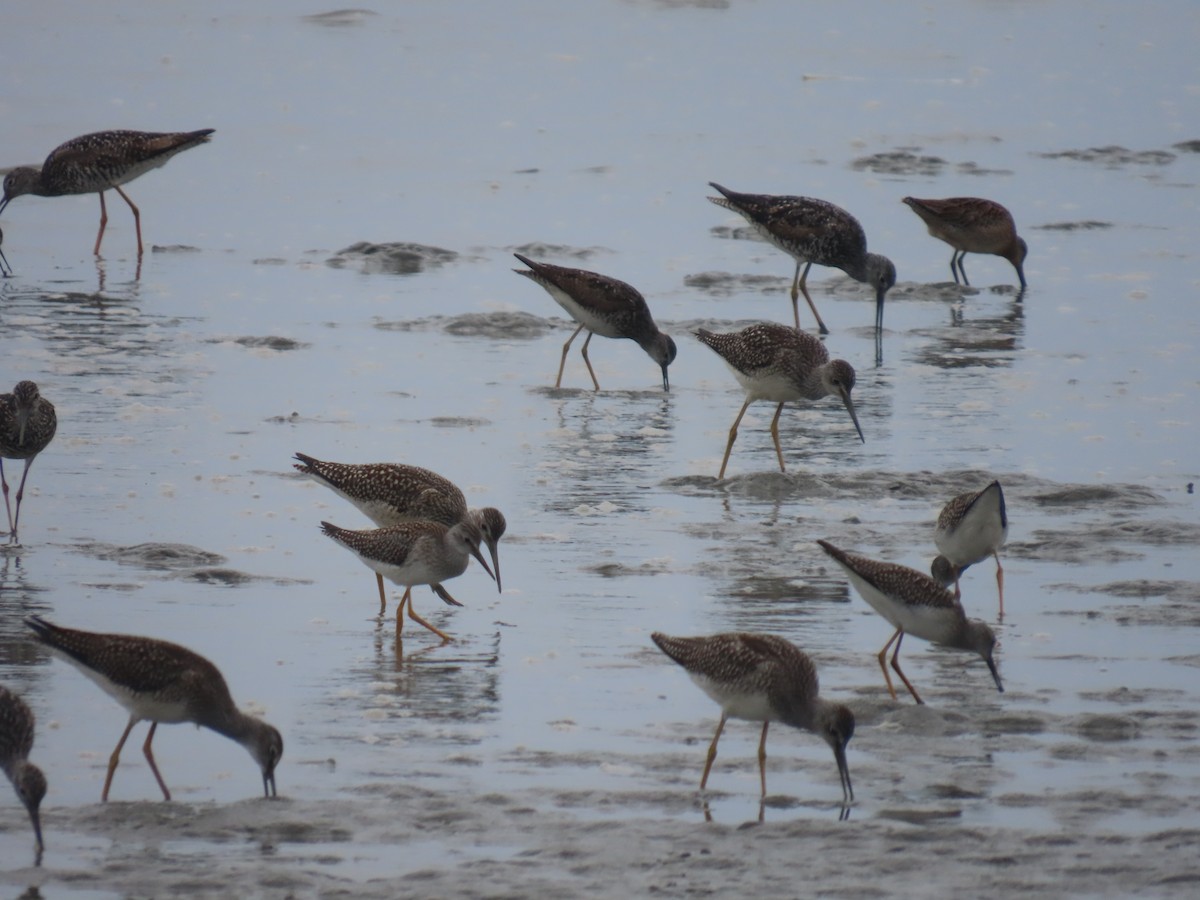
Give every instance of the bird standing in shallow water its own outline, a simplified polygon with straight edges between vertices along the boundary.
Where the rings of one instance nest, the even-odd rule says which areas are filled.
[[[1016,270],[1022,291],[1027,287],[1022,265],[1027,255],[1027,243],[1017,235],[1012,214],[1003,205],[987,199],[966,197],[939,199],[921,199],[907,197],[902,200],[924,221],[930,234],[952,246],[951,270],[956,285],[961,272],[963,284],[969,286],[963,262],[967,252],[997,255],[1008,260]]]
[[[935,531],[935,542],[941,554],[932,561],[931,576],[944,586],[954,585],[956,599],[962,597],[959,582],[962,573],[966,568],[991,556],[995,558],[997,567],[996,578],[999,595],[999,618],[1004,616],[1003,570],[998,553],[1006,541],[1008,529],[1007,511],[1002,487],[997,480],[981,491],[961,494],[947,503],[939,515]]]
[[[762,237],[794,258],[797,264],[791,292],[796,329],[799,329],[798,296],[802,292],[817,321],[821,334],[829,334],[806,288],[806,279],[812,263],[839,268],[855,280],[872,286],[876,293],[876,331],[882,331],[884,297],[896,281],[895,266],[886,256],[867,252],[866,236],[858,220],[845,210],[827,201],[802,196],[748,194],[732,191],[714,182],[710,184],[724,196],[707,198],[712,202],[741,214]]]
[[[418,521],[432,521],[450,527],[467,520],[473,521],[478,527],[491,556],[498,591],[502,590],[497,544],[507,528],[503,513],[492,507],[469,509],[462,491],[447,479],[430,470],[416,466],[386,463],[366,464],[347,464],[322,461],[297,452],[295,469],[349,501],[380,527],[384,527]],[[451,605],[459,605],[440,584],[433,584],[431,589]],[[387,606],[382,574],[377,571],[376,576],[380,595],[382,615]]]
[[[4,686],[0,684],[0,766],[11,782],[18,797],[28,812],[35,835],[36,863],[40,864],[44,845],[40,821],[40,804],[47,790],[47,781],[42,771],[28,760],[34,741],[35,718],[32,712],[21,698]]]
[[[0,394],[0,482],[8,516],[10,542],[18,542],[19,517],[26,479],[33,460],[53,439],[58,425],[54,405],[41,396],[37,385],[31,381],[25,380],[17,383],[12,393]],[[24,460],[23,474],[16,494],[16,511],[15,516],[9,502],[9,487],[3,472],[4,458]]]
[[[778,406],[770,427],[781,471],[786,471],[778,431],[779,418],[786,402],[801,399],[815,401],[831,394],[839,397],[849,413],[861,440],[865,443],[851,395],[855,382],[855,371],[845,360],[830,360],[828,351],[820,340],[805,332],[772,323],[761,323],[734,333],[713,333],[701,328],[695,335],[724,360],[743,387],[747,397],[731,428],[718,478],[723,478],[738,427],[748,407],[754,400],[763,399],[776,402]]]
[[[587,329],[589,333],[582,346],[581,352],[596,390],[601,389],[587,354],[588,345],[593,334],[614,338],[627,338],[633,340],[661,367],[664,391],[669,391],[668,367],[676,356],[677,348],[671,337],[659,331],[641,294],[629,284],[601,274],[534,261],[516,252],[515,257],[528,266],[529,270],[513,269],[516,273],[529,278],[543,287],[579,325],[564,345],[555,387],[560,387],[565,361],[570,345],[581,330]]]
[[[133,211],[138,242],[138,258],[144,254],[140,225],[140,211],[120,186],[155,168],[162,166],[175,154],[209,141],[214,129],[202,130],[178,133],[159,133],[122,130],[102,131],[73,138],[51,151],[41,168],[25,166],[14,169],[4,178],[0,214],[12,199],[25,194],[48,197],[97,192],[100,198],[101,218],[93,253],[97,256],[108,219],[104,196],[106,189],[115,189]]]
[[[843,551],[826,541],[818,540],[822,549],[839,564],[862,598],[897,629],[881,650],[877,658],[892,698],[897,697],[885,664],[886,651],[895,642],[891,665],[919,705],[924,703],[899,666],[898,655],[903,636],[908,633],[948,647],[975,652],[984,659],[1000,692],[1003,688],[993,656],[996,639],[990,627],[979,620],[967,619],[963,608],[950,592],[924,573],[901,565],[876,561]]]
[[[776,721],[817,734],[827,742],[833,751],[841,779],[844,804],[854,800],[845,752],[855,728],[855,717],[847,707],[820,698],[817,671],[807,654],[783,638],[765,634],[726,633],[702,637],[672,637],[655,631],[650,637],[662,651],[686,670],[696,684],[723,709],[707,756],[700,787],[703,791],[717,752],[717,744],[728,717],[763,722],[758,755],[762,796],[766,797],[765,768],[765,743],[770,722]]]
[[[495,577],[480,553],[482,536],[478,526],[468,519],[448,528],[440,523],[425,521],[410,522],[372,530],[358,531],[341,528],[326,522],[320,523],[324,534],[352,552],[368,567],[404,587],[405,591],[397,608],[397,636],[402,631],[404,610],[407,604],[409,617],[447,642],[451,637],[416,614],[411,599],[412,587],[423,584],[439,585],[444,581],[460,575],[466,570],[470,556],[474,556],[491,577]],[[462,606],[443,590],[439,595],[449,605]]]
[[[129,721],[111,756],[102,793],[102,802],[106,801],[122,748],[135,724],[144,720],[152,722],[142,749],[166,801],[172,798],[157,768],[151,745],[158,724],[193,723],[210,729],[243,745],[261,768],[265,796],[275,796],[275,769],[283,753],[282,735],[273,726],[241,712],[234,703],[222,674],[209,660],[180,645],[148,637],[90,632],[59,627],[35,615],[23,620],[43,645],[86,675],[129,712]]]

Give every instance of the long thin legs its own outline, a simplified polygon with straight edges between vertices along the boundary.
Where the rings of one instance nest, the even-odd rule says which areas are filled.
[[[802,292],[818,324],[820,334],[825,335],[830,333],[820,316],[811,297],[808,292],[806,286],[807,275],[811,267],[811,262],[804,265],[803,274],[801,274],[801,264],[798,260],[791,292],[796,330],[800,329],[798,314],[798,296]]]
[[[139,720],[131,717],[117,745],[110,757],[106,778],[102,792],[102,802],[107,802],[109,792],[115,771],[118,765],[121,751],[132,729]],[[156,731],[157,722],[152,722],[146,739],[143,746],[143,752],[162,791],[165,800],[171,801],[170,793],[156,765],[151,746],[154,735]]]
[[[140,211],[127,194],[123,191],[119,185],[112,185],[113,189],[123,198],[133,212],[138,244],[138,256],[139,262],[143,255],[143,244],[140,226]],[[103,190],[99,194],[101,209],[101,217],[93,254],[99,257],[102,238],[105,231],[108,219],[105,200]]]
[[[738,432],[738,427],[748,407],[752,401],[748,398],[741,408],[730,429],[726,448],[718,476],[718,479],[722,479],[724,475],[731,451]]]
[[[878,654],[877,658],[882,671],[889,691],[893,700],[898,699],[884,660],[888,649],[895,641],[895,645],[890,664],[912,695],[917,703],[923,705],[923,701],[901,669],[898,660],[898,655],[904,633],[902,629],[898,628]]]
[[[403,620],[406,604],[408,617],[440,637],[447,643],[453,639],[446,633],[437,628],[415,613],[412,600],[412,588],[408,586],[397,608],[396,633],[398,639],[403,629]]]
[[[572,343],[579,333],[583,330],[584,326],[579,325],[564,345],[560,362],[560,366],[556,380],[555,388],[561,387],[561,381],[569,348]],[[589,372],[590,370],[590,362],[589,364]]]
[[[770,427],[770,431],[773,439],[781,471],[786,472],[779,436],[778,427],[780,416],[784,408],[784,403],[780,402],[778,405]]]
[[[700,788],[703,791],[706,787],[707,780],[713,763],[717,755],[717,744],[721,735],[727,719],[726,715],[722,712],[716,731],[708,749],[705,767],[703,773]]]

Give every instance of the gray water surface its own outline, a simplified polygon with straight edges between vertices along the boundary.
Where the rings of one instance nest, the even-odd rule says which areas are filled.
[[[3,214],[4,249],[17,274],[0,284],[0,388],[31,377],[58,409],[59,432],[30,473],[19,546],[0,547],[0,679],[32,704],[40,724],[33,758],[48,772],[45,865],[33,870],[28,824],[13,795],[0,792],[0,884],[71,897],[243,892],[265,896],[794,894],[798,846],[814,893],[894,893],[1189,894],[1200,836],[1198,472],[1198,128],[1197,11],[1175,3],[851,4],[616,2],[529,3],[422,2],[343,12],[291,4],[35,6],[5,12],[3,165],[35,162],[64,139],[97,129],[217,129],[214,139],[131,184],[148,249],[139,271],[130,211],[113,196],[101,260],[93,259],[96,197],[17,198]],[[876,362],[872,293],[835,270],[813,268],[809,287],[829,327],[829,352],[854,364],[865,445],[836,401],[787,408],[780,425],[788,472],[778,473],[765,402],[746,413],[724,482],[714,478],[742,394],[723,364],[689,332],[788,320],[792,261],[705,199],[711,179],[738,190],[815,195],[850,209],[898,270]],[[319,533],[318,521],[368,528],[358,511],[290,470],[295,451],[344,462],[399,461],[432,467],[507,516],[501,595],[476,565],[449,586],[460,610],[417,588],[417,610],[457,638],[446,647],[409,624],[398,647],[391,615],[379,622],[372,572]],[[816,539],[926,570],[941,505],[1000,478],[1010,514],[999,695],[980,659],[907,639],[901,659],[928,705],[889,698],[874,657],[891,633],[817,548]],[[259,778],[243,749],[209,731],[163,726],[153,746],[176,802],[163,804],[134,730],[106,806],[97,799],[125,714],[78,673],[31,644],[20,619],[30,613],[73,627],[151,635],[183,643],[216,662],[239,702],[279,727],[286,740],[276,804],[258,800]],[[697,635],[735,629],[783,634],[815,657],[824,693],[850,704],[859,723],[848,753],[857,801],[845,823],[829,748],[815,737],[776,725],[768,741],[768,801],[759,820],[756,724],[730,723],[702,805],[696,789],[718,710],[649,640],[651,630]],[[637,286],[680,349],[664,395],[657,366],[629,341],[592,341],[597,394],[574,347],[559,390],[551,386],[571,325],[543,290],[512,274],[515,251],[616,276]],[[971,289],[949,285],[949,252],[899,200],[906,196],[987,196],[1008,205],[1030,247],[1023,297],[1006,260],[968,255]],[[996,623],[994,564],[969,570],[962,599],[970,614]],[[342,251],[360,241],[438,248],[396,263]]]

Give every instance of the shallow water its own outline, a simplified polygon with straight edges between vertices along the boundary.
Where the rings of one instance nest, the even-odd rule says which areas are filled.
[[[29,826],[11,794],[0,794],[0,878],[10,894],[35,884],[43,897],[140,896],[179,892],[370,896],[794,892],[797,840],[811,881],[830,893],[938,893],[1189,894],[1200,827],[1196,627],[1200,626],[1196,452],[1198,167],[1193,55],[1196,14],[1112,3],[861,5],[859,24],[791,4],[607,2],[572,10],[531,2],[490,6],[426,2],[314,20],[288,6],[208,7],[202,16],[145,3],[69,15],[44,5],[6,15],[6,32],[24,36],[3,57],[4,164],[33,162],[66,137],[100,128],[218,128],[214,140],[130,185],[149,250],[138,272],[128,211],[114,199],[101,262],[93,260],[95,198],[18,198],[3,215],[4,249],[17,274],[0,285],[0,386],[32,377],[58,408],[59,433],[31,470],[19,547],[0,548],[0,679],[26,696],[39,718],[35,759],[48,773],[45,865],[32,870]],[[830,269],[810,274],[832,353],[853,363],[865,445],[834,401],[788,410],[780,422],[788,473],[777,472],[766,404],[747,412],[723,483],[713,479],[741,394],[722,363],[687,333],[787,318],[791,262],[705,199],[709,179],[743,190],[820,195],[853,211],[899,272],[876,361],[871,292]],[[358,512],[290,470],[294,451],[342,461],[402,461],[434,467],[510,521],[501,549],[504,594],[474,567],[449,587],[465,607],[452,610],[420,587],[417,609],[457,638],[450,646],[378,619],[372,573],[318,532],[319,520],[365,528]],[[890,700],[874,657],[890,633],[814,543],[817,538],[925,570],[941,504],[998,476],[1011,515],[997,693],[981,661],[909,639],[902,658],[928,706]],[[19,619],[33,612],[75,626],[180,640],[220,665],[236,698],[284,732],[278,803],[258,801],[259,779],[243,749],[207,731],[163,727],[154,750],[177,802],[163,804],[133,734],[106,806],[96,802],[124,714],[76,672],[30,644]],[[830,751],[812,735],[770,730],[767,802],[758,828],[757,725],[730,723],[703,803],[695,791],[717,710],[648,640],[651,630],[697,635],[733,629],[778,632],[815,656],[825,694],[849,702],[859,721],[848,755],[857,801],[845,823]],[[573,348],[560,389],[550,388],[570,326],[544,291],[511,274],[513,249],[631,281],[681,348],[664,395],[656,366],[631,342],[592,341],[598,394]],[[904,196],[988,195],[1008,205],[1031,249],[1023,298],[1007,261],[969,255],[970,290],[947,285],[949,253],[899,201]],[[996,621],[994,564],[979,564],[963,580],[969,613]],[[342,253],[365,240],[448,252]]]

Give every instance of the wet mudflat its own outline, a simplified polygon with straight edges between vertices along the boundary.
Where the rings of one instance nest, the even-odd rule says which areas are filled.
[[[60,94],[61,71],[23,50],[24,92],[7,100],[6,165],[35,160],[64,138],[96,128],[217,127],[215,140],[130,185],[151,250],[137,269],[127,208],[111,201],[103,261],[92,260],[96,198],[17,199],[4,214],[4,249],[17,274],[0,285],[1,387],[32,377],[58,408],[59,433],[31,472],[19,547],[0,548],[0,679],[27,698],[40,722],[34,757],[48,773],[45,864],[34,870],[28,824],[10,792],[0,799],[0,881],[11,895],[126,897],[178,893],[364,897],[797,893],[928,895],[928,891],[1190,895],[1200,828],[1196,627],[1200,626],[1196,469],[1195,156],[1176,30],[1117,5],[1093,9],[1074,46],[1037,56],[1046,34],[1084,8],[1059,2],[1006,20],[991,10],[940,6],[916,22],[882,4],[870,54],[833,19],[781,28],[792,7],[606,3],[569,22],[535,3],[464,33],[445,4],[323,20],[219,10],[195,20],[132,4],[126,17],[62,26],[69,39],[107,38],[118,52],[70,64],[132,109]],[[812,194],[850,208],[898,269],[876,364],[872,292],[831,269],[809,275],[832,355],[852,362],[865,445],[836,401],[787,409],[780,423],[788,473],[777,472],[767,403],[750,407],[722,482],[714,478],[741,393],[722,363],[689,333],[788,318],[792,262],[704,199],[713,178],[739,189]],[[318,521],[368,527],[354,508],[291,472],[294,451],[347,462],[400,461],[432,467],[507,516],[503,595],[474,565],[451,585],[459,610],[416,588],[417,609],[457,639],[443,647],[428,635],[381,620],[371,572],[319,533]],[[153,635],[185,643],[219,664],[237,700],[283,731],[279,802],[262,802],[253,761],[210,731],[163,726],[154,751],[177,801],[163,804],[133,735],[106,806],[98,803],[106,762],[126,717],[87,680],[26,641],[19,619],[33,613],[75,627]],[[928,705],[890,699],[874,656],[892,632],[825,559],[816,539],[925,570],[941,504],[994,478],[1003,481],[1010,515],[1004,622],[998,623],[993,563],[980,563],[963,580],[965,607],[997,628],[1003,695],[978,659],[906,639],[902,659]],[[648,639],[650,632],[773,631],[801,645],[818,661],[823,693],[851,705],[859,723],[848,753],[857,801],[844,822],[830,750],[815,737],[774,725],[768,745],[768,800],[759,809],[755,724],[730,722],[705,795],[696,792],[717,709]],[[514,251],[633,282],[681,348],[664,395],[657,367],[631,342],[592,341],[599,394],[573,349],[560,390],[550,388],[570,326],[545,293],[512,274]],[[1003,259],[968,255],[971,289],[948,284],[949,247],[928,236],[901,196],[987,195],[1008,205],[1031,248],[1023,297]],[[385,59],[400,90],[380,94],[360,60]],[[207,56],[249,42],[256,51],[218,66]],[[1012,69],[1013,40],[1045,64]],[[54,96],[62,104],[34,119],[21,111]],[[787,46],[823,34],[799,62]],[[1101,116],[1092,78],[1111,85]],[[31,19],[28,45],[49,36]]]

